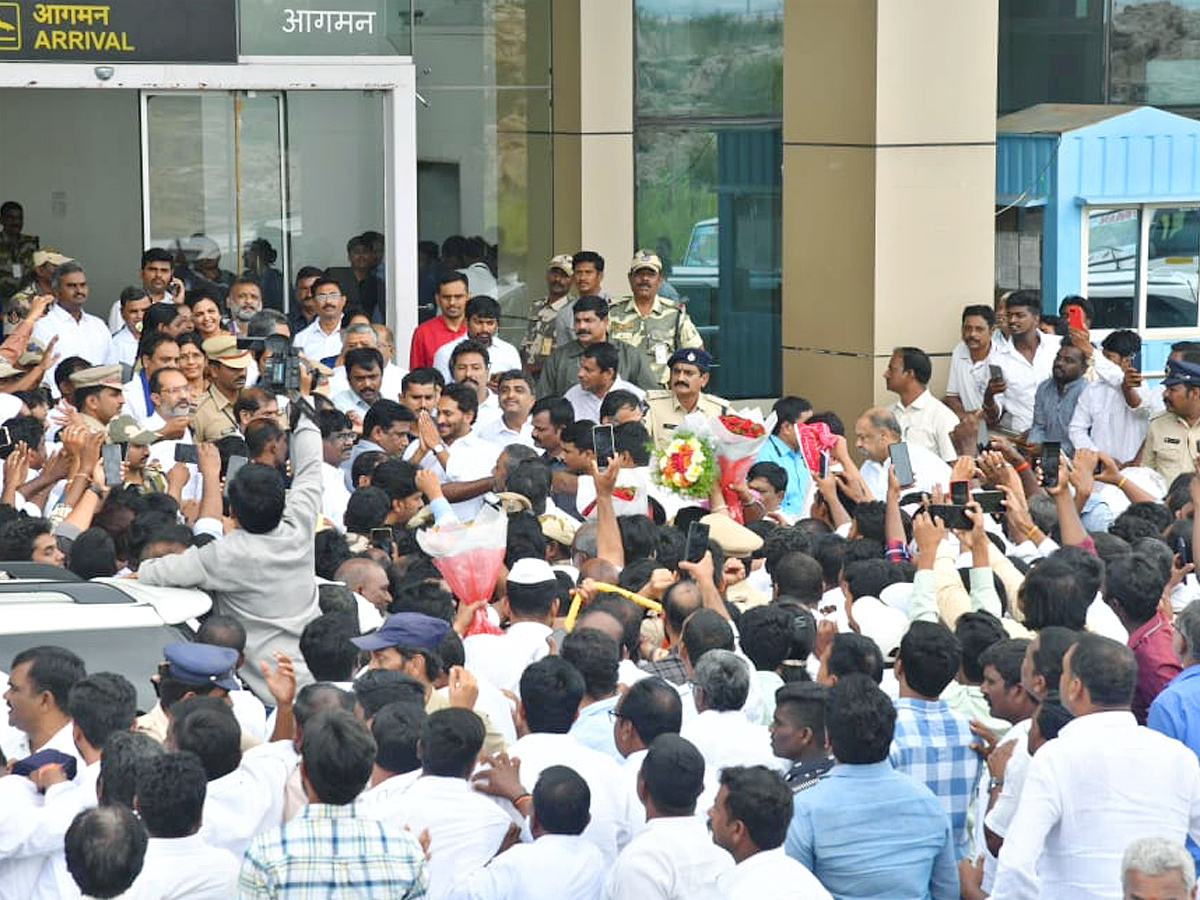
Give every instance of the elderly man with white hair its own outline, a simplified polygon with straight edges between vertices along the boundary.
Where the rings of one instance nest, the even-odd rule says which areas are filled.
[[[1135,841],[1126,849],[1122,862],[1122,883],[1124,900],[1195,900],[1197,893],[1194,861],[1190,853],[1179,843],[1158,837],[1147,837]]]

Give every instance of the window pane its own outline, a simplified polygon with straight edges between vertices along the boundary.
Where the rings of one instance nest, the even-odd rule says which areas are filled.
[[[779,115],[782,108],[783,0],[635,0],[636,112],[639,116]]]
[[[1197,323],[1197,285],[1200,273],[1200,208],[1194,207],[1152,209],[1148,240],[1147,295],[1146,327],[1151,328],[1194,327]]]
[[[1200,10],[1194,0],[1174,0],[1170,2],[1147,2],[1143,0],[1113,0],[1110,70],[1111,94],[1110,103],[1145,103],[1157,105],[1186,105],[1200,102]]]
[[[686,301],[688,311],[718,363],[708,390],[727,398],[775,396],[780,392],[779,336],[780,332],[781,208],[780,204],[782,137],[778,128],[704,129],[640,128],[635,143],[638,246],[654,248],[663,259],[668,283]],[[723,364],[726,360],[763,360],[763,365],[741,366]]]
[[[1138,208],[1089,210],[1088,222],[1087,269],[1088,296],[1095,308],[1094,329],[1137,327],[1136,299],[1137,285],[1138,242],[1140,229]]]
[[[1000,7],[998,91],[998,107],[1001,114],[1045,102],[1100,103],[1104,101],[1105,0],[1002,0]]]

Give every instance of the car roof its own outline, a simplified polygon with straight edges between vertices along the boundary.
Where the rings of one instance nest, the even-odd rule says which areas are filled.
[[[9,563],[0,563],[0,634],[13,634],[53,631],[99,630],[167,624],[178,625],[197,618],[210,610],[213,605],[208,595],[198,590],[145,585],[135,579],[99,578],[85,582],[59,568],[58,575],[17,567]]]

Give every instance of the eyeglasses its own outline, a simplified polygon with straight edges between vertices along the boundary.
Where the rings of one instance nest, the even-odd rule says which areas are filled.
[[[616,708],[608,710],[607,714],[610,720],[614,722],[625,718],[627,717],[622,716]]]
[[[342,294],[339,292],[334,292],[330,293],[313,294],[314,299],[318,301],[331,300],[335,300],[341,298]]]
[[[352,432],[340,432],[332,435],[333,439],[341,442],[354,443],[358,440],[358,435],[351,431]]]

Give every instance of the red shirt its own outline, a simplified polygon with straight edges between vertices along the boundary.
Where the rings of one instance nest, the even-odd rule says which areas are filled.
[[[465,334],[466,330],[466,322],[465,317],[457,330],[451,330],[440,315],[419,325],[413,333],[410,348],[409,369],[432,367],[435,352],[442,346],[452,340]]]
[[[1173,626],[1163,617],[1161,612],[1156,612],[1155,616],[1133,631],[1129,636],[1128,645],[1134,652],[1137,663],[1137,680],[1132,709],[1139,723],[1145,726],[1150,705],[1155,698],[1172,679],[1181,672],[1181,667],[1173,649]]]

